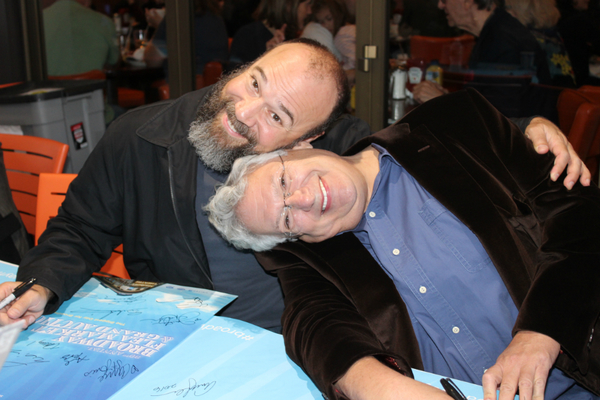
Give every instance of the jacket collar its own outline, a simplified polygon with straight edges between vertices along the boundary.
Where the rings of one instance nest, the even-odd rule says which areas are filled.
[[[203,103],[212,86],[195,91],[186,94],[171,102],[167,107],[163,107],[158,113],[137,129],[136,134],[141,138],[155,145],[166,148],[183,139],[187,139],[187,135],[190,125],[196,117],[197,112],[199,108]]]

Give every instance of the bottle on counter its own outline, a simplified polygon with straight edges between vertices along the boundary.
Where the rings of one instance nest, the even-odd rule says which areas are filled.
[[[405,90],[407,78],[406,65],[401,65],[392,72],[390,79],[390,90],[391,98],[395,100],[404,99],[406,96]]]
[[[432,60],[426,71],[425,78],[426,80],[435,82],[439,84],[440,85],[442,85],[443,71],[438,61],[439,60]]]
[[[407,65],[408,70],[407,71],[407,82],[406,87],[411,93],[414,86],[424,80],[425,72],[426,65],[424,59],[409,59]]]

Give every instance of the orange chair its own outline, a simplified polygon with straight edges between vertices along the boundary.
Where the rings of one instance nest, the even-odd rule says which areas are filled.
[[[588,159],[593,142],[598,133],[600,126],[600,104],[596,104],[585,102],[579,106],[572,124],[567,136],[569,141],[579,156],[584,161]]]
[[[589,169],[592,175],[592,181],[599,183],[600,147],[600,127],[594,124],[594,120],[596,111],[595,108],[600,106],[600,97],[580,89],[578,90],[568,89],[564,89],[558,98],[557,107],[559,119],[559,127],[567,136],[569,140]]]
[[[559,125],[560,129],[567,134],[570,130],[576,115],[578,109],[582,104],[587,102],[594,103],[594,98],[581,90],[569,89],[564,89],[558,97],[557,105]]]
[[[592,174],[592,180],[600,186],[600,133],[599,131],[592,143],[588,157],[585,161],[587,166]],[[583,85],[577,91],[586,96],[587,99],[596,104],[600,104],[600,87],[595,86]]]
[[[118,105],[124,108],[131,108],[143,105],[145,104],[145,93],[141,90],[122,87],[118,87]],[[100,70],[93,70],[79,74],[59,76],[49,76],[49,80],[106,80],[106,74]]]
[[[427,64],[434,60],[438,60],[440,64],[444,65],[459,64],[466,67],[474,44],[474,36],[467,34],[456,37],[432,37],[415,35],[410,38],[410,48],[411,58],[416,59],[423,59]]]
[[[12,192],[13,199],[28,233],[34,236],[35,230],[39,173],[48,172],[58,173],[62,172],[66,161],[69,145],[49,139],[25,135],[0,134],[0,140],[5,162],[9,184]]]
[[[216,83],[221,77],[223,72],[223,68],[221,63],[217,61],[212,61],[207,63],[206,63],[204,68],[203,75],[204,80],[203,87],[212,85]]]
[[[75,174],[65,174],[41,173],[39,177],[37,212],[35,235],[35,243],[37,246],[39,238],[46,227],[49,220],[57,215],[58,210],[64,199],[68,188],[71,182],[77,175]],[[124,265],[122,244],[114,250],[112,255],[100,271],[126,279],[131,279]]]
[[[595,103],[600,103],[600,87],[598,86],[584,85],[577,89],[578,91],[579,92],[583,94],[588,98]]]
[[[22,82],[11,82],[13,83],[0,84],[0,89],[7,87],[8,87],[19,84],[20,83]]]

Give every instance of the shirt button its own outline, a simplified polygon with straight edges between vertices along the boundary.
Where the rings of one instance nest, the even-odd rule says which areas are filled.
[[[400,254],[400,250],[398,249],[393,249],[392,253],[397,256],[398,255]]]
[[[376,216],[376,213],[372,211],[370,213],[369,211],[369,215],[372,219],[373,218]]]
[[[427,292],[427,288],[423,286],[422,285],[419,289],[420,293],[421,293],[423,294]]]
[[[458,334],[460,332],[460,328],[455,326],[455,327],[452,328],[452,332],[456,334]]]

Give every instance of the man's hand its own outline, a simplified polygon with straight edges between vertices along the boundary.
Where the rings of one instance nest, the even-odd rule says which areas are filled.
[[[534,147],[539,154],[545,154],[550,150],[556,157],[554,166],[551,171],[551,179],[555,182],[568,164],[567,175],[564,181],[564,186],[570,190],[579,179],[582,185],[586,186],[590,185],[591,176],[590,172],[574,150],[565,136],[556,125],[544,118],[537,117],[532,119],[525,131],[525,135],[533,142]]]
[[[557,358],[561,347],[558,342],[546,335],[530,331],[522,331],[517,333],[509,345],[498,358],[495,365],[488,369],[483,376],[482,380],[485,400],[496,400],[496,389],[500,389],[499,400],[512,400],[518,389],[521,400],[543,400],[545,388],[549,372]]]
[[[433,98],[441,96],[448,93],[448,91],[436,82],[428,81],[426,80],[414,86],[413,91],[413,97],[417,102],[422,103],[427,101]]]
[[[47,303],[54,295],[52,291],[40,285],[34,285],[31,289],[26,292],[7,306],[0,310],[0,326],[7,325],[16,322],[21,319],[25,319],[26,327],[32,324],[42,313]],[[20,282],[6,282],[0,285],[0,298],[3,299],[10,295]]]

